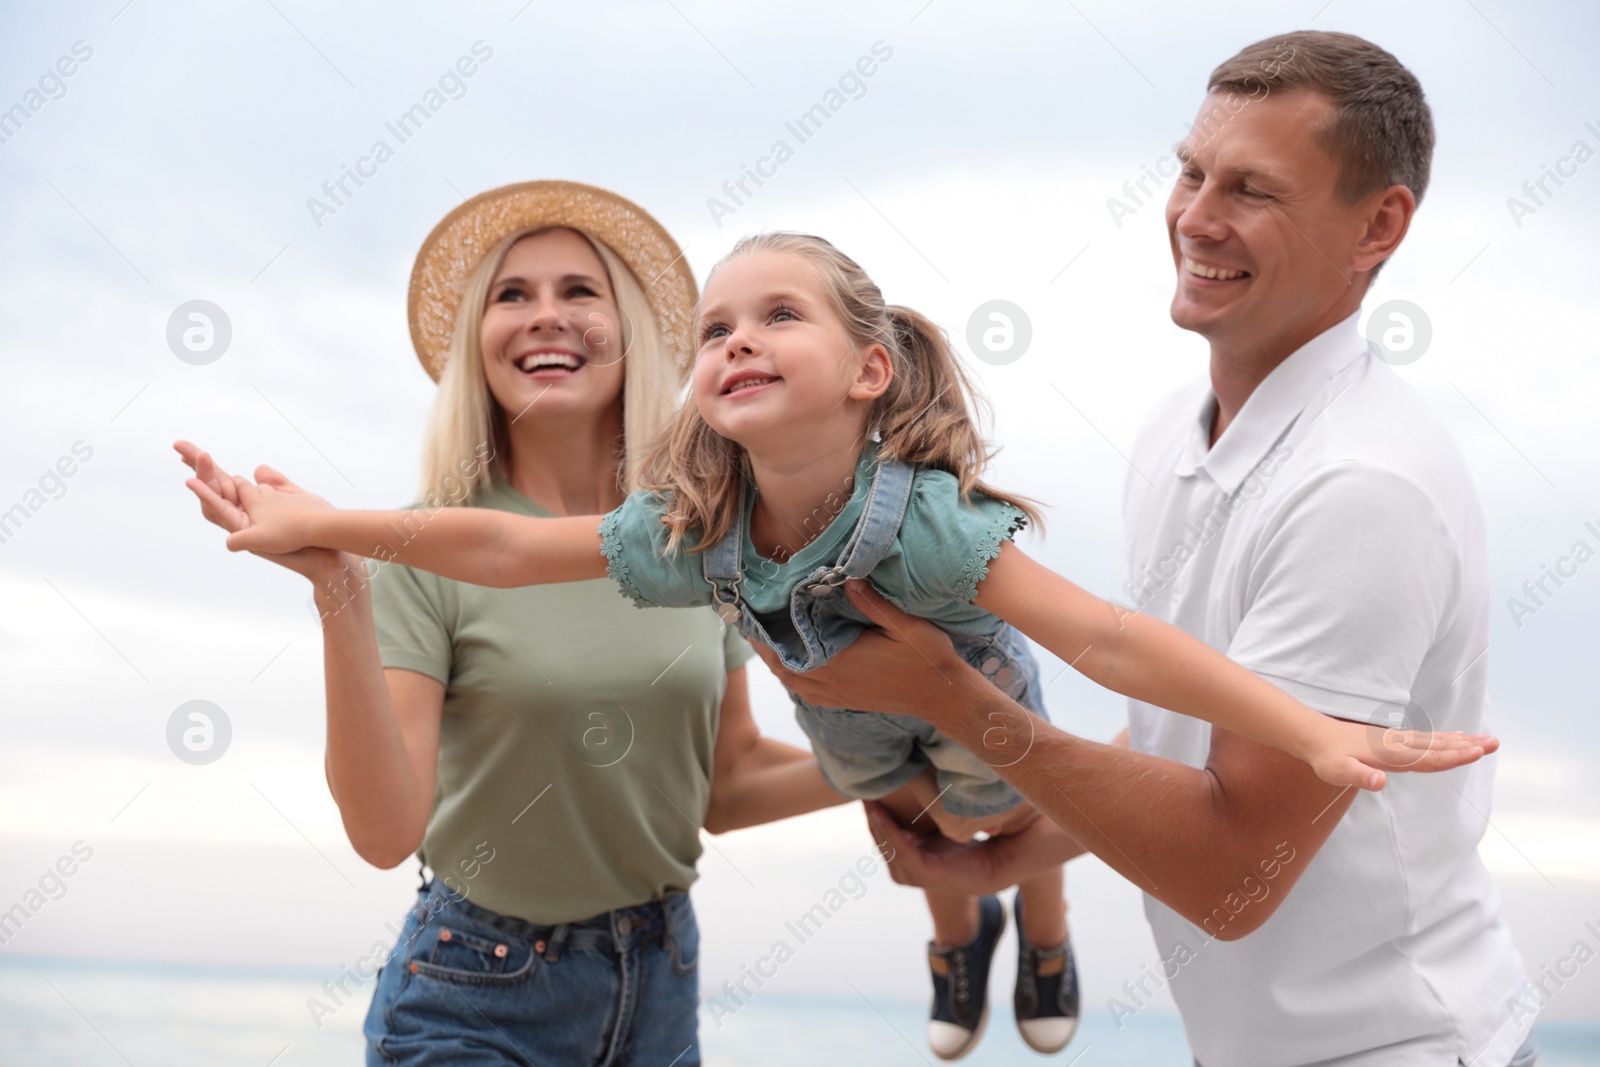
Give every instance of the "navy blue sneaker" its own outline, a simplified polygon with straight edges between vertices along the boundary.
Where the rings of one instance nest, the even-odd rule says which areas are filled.
[[[1019,945],[1019,955],[1014,998],[1014,1012],[1018,1029],[1025,1043],[1036,1052],[1052,1054],[1061,1050],[1070,1042],[1079,1024],[1080,1000],[1075,962],[1070,939],[1054,950],[1042,951],[1030,945],[1023,933],[1021,896],[1019,892],[1014,901]]]
[[[988,1015],[987,990],[992,958],[1006,921],[1004,910],[997,897],[990,895],[979,899],[979,927],[973,938],[965,944],[946,949],[938,949],[929,944],[929,961],[934,987],[934,1001],[927,1029],[927,1042],[935,1055],[946,1061],[959,1059],[976,1046],[984,1031]]]

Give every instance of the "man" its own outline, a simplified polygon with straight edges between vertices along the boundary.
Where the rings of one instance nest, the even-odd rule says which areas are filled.
[[[1215,69],[1198,121],[1178,151],[1182,166],[1165,213],[1177,279],[1172,319],[1210,342],[1210,374],[1155,408],[1133,450],[1125,500],[1132,608],[1179,626],[1324,714],[1378,725],[1481,732],[1485,708],[1488,595],[1482,515],[1464,460],[1434,414],[1360,336],[1360,303],[1379,267],[1399,246],[1427,183],[1434,135],[1418,81],[1386,51],[1350,35],[1306,31],[1258,42]],[[1146,914],[1198,1063],[1213,1067],[1284,1067],[1289,1064],[1526,1066],[1536,1059],[1521,962],[1499,913],[1499,895],[1475,851],[1491,806],[1492,759],[1439,774],[1392,774],[1383,792],[1338,791],[1293,758],[1202,722],[1132,701],[1127,747],[1086,742],[1032,719],[951,654],[942,632],[859,587],[851,598],[880,623],[821,671],[780,677],[811,703],[917,714],[981,754],[1002,739],[1031,738],[1025,758],[994,758],[995,769],[1049,817],[1024,836],[977,846],[916,837],[868,808],[877,837],[893,847],[896,880],[959,892],[988,892],[1088,849],[1146,891]],[[1007,546],[990,569],[1020,566]]]

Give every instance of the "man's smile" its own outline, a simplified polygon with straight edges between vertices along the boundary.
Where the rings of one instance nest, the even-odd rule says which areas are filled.
[[[1214,264],[1199,261],[1185,256],[1182,262],[1183,269],[1188,276],[1220,281],[1233,281],[1247,279],[1252,275],[1247,271],[1231,269]]]

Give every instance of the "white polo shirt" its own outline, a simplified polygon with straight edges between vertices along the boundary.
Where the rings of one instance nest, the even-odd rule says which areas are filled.
[[[1423,399],[1367,348],[1355,314],[1310,341],[1267,375],[1213,447],[1207,445],[1216,401],[1207,376],[1176,392],[1151,412],[1133,453],[1124,496],[1131,569],[1124,597],[1132,606],[1177,626],[1320,711],[1358,721],[1478,732],[1485,729],[1490,604],[1481,509],[1470,473],[1446,429]],[[1146,912],[1194,1054],[1204,1067],[1281,1067],[1320,1064],[1504,1067],[1532,1028],[1535,1001],[1524,993],[1524,967],[1500,914],[1500,895],[1475,851],[1488,823],[1495,761],[1493,757],[1440,774],[1391,773],[1381,793],[1361,792],[1289,895],[1263,927],[1239,941],[1221,942],[1147,894]],[[1130,733],[1133,748],[1199,768],[1207,761],[1211,727],[1202,721],[1131,700]],[[1286,855],[1269,851],[1207,925],[1214,932],[1279,890],[1272,881]],[[1110,1007],[1136,1008],[1124,993]]]

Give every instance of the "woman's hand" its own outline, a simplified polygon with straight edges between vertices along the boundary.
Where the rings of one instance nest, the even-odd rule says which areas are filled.
[[[1386,771],[1438,772],[1472,763],[1499,747],[1498,740],[1487,734],[1467,735],[1460,731],[1445,733],[1381,727],[1322,716],[1325,725],[1316,732],[1309,751],[1302,757],[1322,780],[1333,785],[1381,790],[1386,782]]]
[[[231,476],[217,466],[209,454],[186,440],[179,440],[173,446],[183,460],[196,474],[185,482],[200,501],[204,518],[232,534],[251,527],[251,518],[241,503],[240,485],[249,483],[241,477]],[[252,548],[253,553],[296,572],[320,584],[336,580],[355,558],[335,550],[318,547],[304,547],[295,551],[283,552]],[[299,494],[308,500],[327,506],[320,498],[305,492],[276,470],[262,464],[256,470],[256,478],[262,484],[282,493]]]

